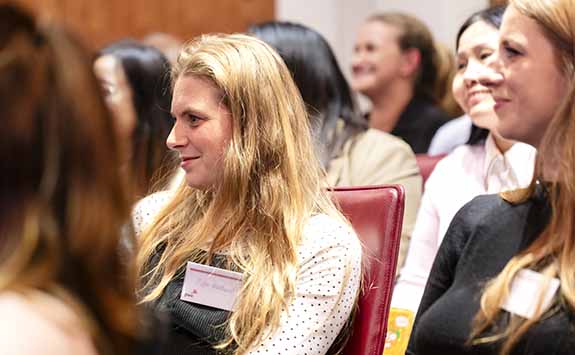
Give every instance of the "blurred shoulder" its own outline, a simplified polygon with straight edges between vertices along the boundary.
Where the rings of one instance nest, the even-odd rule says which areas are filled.
[[[361,252],[361,246],[357,235],[350,224],[338,218],[324,214],[318,214],[309,218],[304,230],[302,245],[309,249],[341,248],[350,250],[359,253]]]
[[[477,216],[479,218],[485,217],[493,213],[494,210],[502,210],[510,208],[511,205],[506,201],[498,194],[488,194],[484,195],[480,195],[474,198],[461,208],[462,211],[468,214]]]
[[[136,203],[132,213],[132,217],[134,228],[136,235],[139,235],[141,231],[148,227],[158,214],[169,202],[175,196],[175,191],[171,190],[167,190],[154,193],[145,197]]]
[[[441,126],[436,132],[429,147],[428,154],[432,155],[443,154],[452,152],[456,148],[467,142],[471,133],[472,125],[471,119],[468,115],[464,115],[457,118],[452,119]]]
[[[451,225],[457,225],[462,228],[472,230],[477,228],[488,229],[494,228],[498,225],[513,222],[507,218],[507,214],[514,211],[517,208],[521,209],[526,206],[523,204],[514,205],[506,201],[498,194],[490,194],[488,195],[480,195],[474,198],[463,206],[457,213],[453,219]]]
[[[384,166],[389,173],[393,173],[389,170],[395,167],[404,170],[412,170],[417,173],[418,169],[415,154],[409,145],[402,139],[382,131],[370,128],[354,137],[349,144],[348,154],[351,161],[360,162],[362,166],[370,166],[374,169],[382,169]]]
[[[90,336],[80,320],[71,307],[59,300],[42,292],[33,291],[25,294],[6,292],[0,294],[0,311],[2,318],[0,325],[0,344],[2,344],[2,353],[25,355],[31,354],[56,355],[96,355],[96,351]]]
[[[355,137],[355,145],[356,149],[379,150],[403,154],[414,157],[414,154],[410,146],[404,141],[402,139],[388,133],[375,129],[369,128]]]
[[[435,180],[438,179],[444,180],[446,177],[450,180],[455,180],[462,179],[462,175],[477,174],[481,174],[483,170],[483,163],[485,155],[485,148],[483,144],[471,145],[464,144],[458,147],[437,162],[426,184],[426,192],[429,185],[433,185]]]
[[[505,207],[508,203],[495,193],[491,195],[481,195],[474,198],[458,210],[451,221],[447,230],[440,248],[439,254],[445,255],[458,255],[456,259],[458,258],[465,247],[469,243],[486,241],[485,235],[494,235],[493,231],[497,229],[496,227],[502,223],[507,223],[499,217],[501,209]],[[454,254],[449,253],[456,252]]]
[[[509,243],[523,242],[530,243],[547,222],[546,206],[535,203],[532,199],[519,203],[511,203],[502,198],[499,194],[477,196],[462,207],[453,218],[444,238],[443,244],[450,245],[452,249],[462,251],[465,246],[488,244],[490,248]],[[470,250],[476,250],[472,246]]]
[[[482,164],[485,152],[485,148],[484,144],[478,144],[472,145],[464,144],[457,147],[452,152],[448,154],[438,162],[437,166],[444,166],[459,165],[462,161],[477,160],[481,160]]]

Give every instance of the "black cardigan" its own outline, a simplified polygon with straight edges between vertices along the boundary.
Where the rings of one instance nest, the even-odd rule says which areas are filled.
[[[415,154],[423,153],[427,153],[433,137],[438,129],[449,120],[448,115],[429,100],[424,98],[414,97],[406,107],[402,113],[396,125],[390,133],[401,138],[410,145]]]
[[[465,345],[469,338],[472,320],[478,310],[481,293],[485,282],[496,276],[513,256],[526,247],[536,238],[548,222],[550,211],[545,194],[541,191],[523,204],[512,205],[506,202],[497,195],[479,196],[466,205],[454,217],[436,257],[415,322],[407,354],[427,355],[438,354],[497,354],[502,342],[471,346]],[[575,354],[575,331],[573,327],[573,311],[561,303],[551,309],[542,320],[530,328],[526,334],[513,349],[512,354]],[[505,326],[509,314],[504,312],[498,324]]]
[[[166,339],[161,346],[160,355],[181,355],[185,354],[202,355],[211,355],[231,353],[233,346],[225,352],[217,351],[212,347],[225,339],[227,334],[227,322],[230,312],[211,307],[180,300],[184,280],[185,266],[177,274],[166,287],[161,297],[155,301],[151,307],[158,316],[168,318],[170,325],[167,332]],[[225,257],[217,254],[210,265],[220,268],[225,267]]]

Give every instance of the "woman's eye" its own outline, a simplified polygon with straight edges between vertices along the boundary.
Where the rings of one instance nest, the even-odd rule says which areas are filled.
[[[484,60],[490,57],[494,52],[490,51],[488,52],[484,52],[480,53],[479,59]]]
[[[187,114],[186,117],[186,122],[191,126],[196,126],[201,122],[201,118],[195,115],[191,114]]]
[[[457,70],[461,70],[465,69],[466,65],[467,67],[467,62],[458,62],[457,65]]]
[[[506,57],[510,58],[521,54],[522,53],[512,47],[508,46],[504,46],[503,49]]]
[[[113,87],[110,85],[103,84],[102,86],[101,84],[101,91],[104,98],[107,98],[113,95],[114,91],[115,91]]]

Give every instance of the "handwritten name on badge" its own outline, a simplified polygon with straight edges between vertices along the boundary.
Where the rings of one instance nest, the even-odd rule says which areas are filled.
[[[545,312],[550,306],[554,296],[560,285],[560,281],[556,278],[549,279],[546,289],[543,289],[546,281],[546,277],[539,273],[528,269],[523,269],[518,271],[512,282],[510,292],[502,307],[506,311],[516,314],[524,318],[532,318],[535,313],[541,290],[543,290],[543,297],[541,307],[541,313]]]
[[[188,262],[186,268],[183,287],[180,299],[185,301],[204,305],[230,311],[234,309],[235,302],[242,285],[242,274],[240,273],[209,266],[192,262]]]

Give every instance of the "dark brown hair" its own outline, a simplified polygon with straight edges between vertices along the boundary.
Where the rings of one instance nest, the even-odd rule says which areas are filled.
[[[128,220],[131,204],[119,170],[121,152],[114,131],[112,120],[100,95],[99,85],[93,74],[89,56],[66,32],[55,27],[39,28],[32,17],[14,6],[0,4],[0,116],[3,124],[0,142],[0,276],[0,291],[40,290],[61,299],[75,309],[93,337],[94,343],[101,354],[130,354],[135,339],[137,321],[132,273],[121,258],[119,247],[123,227]]]
[[[117,59],[123,69],[132,93],[132,100],[136,115],[136,124],[132,133],[131,152],[131,162],[132,184],[135,188],[136,196],[141,197],[158,189],[166,189],[178,165],[178,161],[173,153],[167,147],[165,143],[173,124],[173,120],[170,113],[171,104],[170,79],[169,73],[170,64],[163,54],[156,48],[142,44],[133,40],[126,39],[111,44],[100,50],[99,56],[110,55]]]

